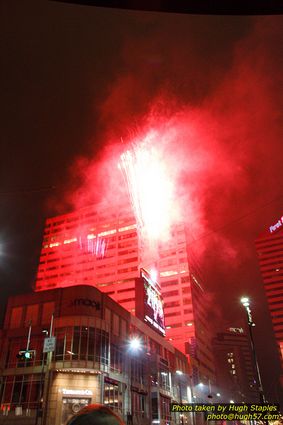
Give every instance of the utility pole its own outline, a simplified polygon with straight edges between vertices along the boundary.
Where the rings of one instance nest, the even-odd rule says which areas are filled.
[[[258,363],[255,346],[254,342],[252,329],[255,325],[254,321],[253,323],[252,315],[250,307],[250,302],[249,298],[245,297],[241,297],[241,302],[245,309],[246,310],[248,326],[249,330],[250,342],[252,351],[253,359],[256,375],[258,387],[260,402],[261,403],[265,403],[266,401],[263,390],[262,382]]]
[[[46,367],[44,383],[42,406],[42,420],[41,425],[46,425],[47,423],[47,411],[49,395],[50,384],[52,376],[52,372],[50,368],[52,359],[52,351],[48,351],[47,354],[46,359],[47,359],[46,363]],[[49,338],[53,337],[52,336],[53,331],[54,313],[53,313],[51,317],[49,333]]]

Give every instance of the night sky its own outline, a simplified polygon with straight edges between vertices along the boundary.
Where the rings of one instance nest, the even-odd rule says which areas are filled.
[[[121,139],[128,140],[146,125],[165,122],[176,130],[177,137],[168,144],[175,170],[191,235],[190,248],[202,270],[208,294],[206,302],[217,331],[224,322],[233,326],[241,326],[245,317],[238,300],[243,294],[252,297],[256,344],[267,398],[279,398],[279,363],[256,256],[254,240],[282,215],[283,200],[282,168],[283,160],[283,107],[283,16],[200,16],[119,10],[42,1],[1,1],[1,99],[0,236],[0,278],[2,293],[2,315],[8,295],[29,291],[34,281],[45,219],[115,193],[107,165],[121,146]]]

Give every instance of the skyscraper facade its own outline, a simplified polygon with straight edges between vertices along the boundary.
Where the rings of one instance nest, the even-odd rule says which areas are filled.
[[[216,337],[213,340],[213,349],[215,357],[216,373],[217,386],[221,389],[223,399],[228,401],[232,400],[239,403],[243,402],[250,403],[259,401],[259,394],[255,376],[256,376],[254,368],[250,343],[249,338],[245,333],[243,328],[230,327],[224,332],[217,333]]]
[[[270,313],[274,332],[281,362],[281,367],[283,371],[283,216],[282,216],[264,232],[256,239],[256,247],[259,260],[259,264]]]
[[[98,206],[90,206],[70,213],[47,219],[45,227],[42,247],[35,285],[36,291],[76,285],[93,285],[111,297],[129,311],[135,315],[135,281],[139,276],[141,266],[148,266],[145,262],[149,257],[144,248],[140,239],[136,221],[130,206],[126,203],[118,208]],[[168,242],[158,244],[158,252],[153,261],[164,299],[164,305],[166,329],[166,337],[174,346],[187,354],[190,358],[192,369],[192,374],[196,383],[201,379],[213,380],[214,370],[211,350],[209,342],[210,338],[206,317],[206,311],[203,301],[204,290],[196,272],[190,265],[187,243],[186,230],[183,224],[179,223],[174,226],[172,236]]]

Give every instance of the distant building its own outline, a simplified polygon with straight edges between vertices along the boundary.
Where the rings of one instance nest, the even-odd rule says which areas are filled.
[[[174,425],[180,422],[180,416],[170,413],[170,402],[189,402],[187,388],[189,384],[188,365],[186,356],[175,348],[158,333],[107,296],[94,287],[81,285],[10,297],[8,302],[1,342],[0,368],[1,382],[1,407],[0,424],[11,425],[17,423],[23,425],[64,425],[67,419],[82,407],[91,403],[104,403],[118,413],[125,421],[130,414],[133,420],[133,425],[157,423]],[[56,336],[55,351],[51,354],[42,352],[54,348],[52,339],[44,340],[52,326],[52,336]],[[130,343],[135,337],[141,346],[130,347]],[[180,381],[180,372],[184,372]],[[25,359],[25,353],[29,354]]]
[[[269,228],[256,239],[256,247],[259,260],[259,264],[271,318],[281,364],[282,375],[281,376],[283,387],[283,215],[277,222],[269,226]]]
[[[100,289],[133,314],[135,314],[135,279],[139,277],[141,267],[145,262],[143,245],[140,240],[136,222],[129,204],[125,204],[118,208],[106,208],[94,206],[84,208],[70,213],[47,219],[44,231],[44,235],[35,287],[36,291],[79,285],[91,285]],[[166,338],[177,348],[189,356],[195,385],[201,381],[214,381],[214,375],[213,358],[211,348],[211,338],[208,327],[207,310],[204,300],[205,293],[197,270],[188,251],[186,230],[183,224],[176,224],[170,242],[159,244],[158,253],[153,262],[159,274],[158,279],[161,286],[164,303],[166,330]]]
[[[217,385],[221,390],[221,396],[224,401],[228,402],[232,400],[239,403],[244,402],[259,402],[259,396],[258,387],[256,381],[256,375],[254,369],[251,349],[249,337],[245,334],[243,329],[231,327],[224,332],[218,333],[213,340],[213,349],[215,358],[216,374],[216,381]]]

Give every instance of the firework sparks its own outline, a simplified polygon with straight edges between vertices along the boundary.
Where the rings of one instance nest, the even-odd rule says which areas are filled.
[[[120,160],[119,167],[122,171],[125,178],[138,228],[143,241],[149,241],[155,244],[159,241],[163,241],[169,238],[172,221],[172,208],[174,197],[174,185],[170,176],[168,165],[164,159],[161,150],[157,148],[158,133],[152,131],[142,140],[138,143],[136,142],[132,144],[132,148],[127,150],[121,155]]]

